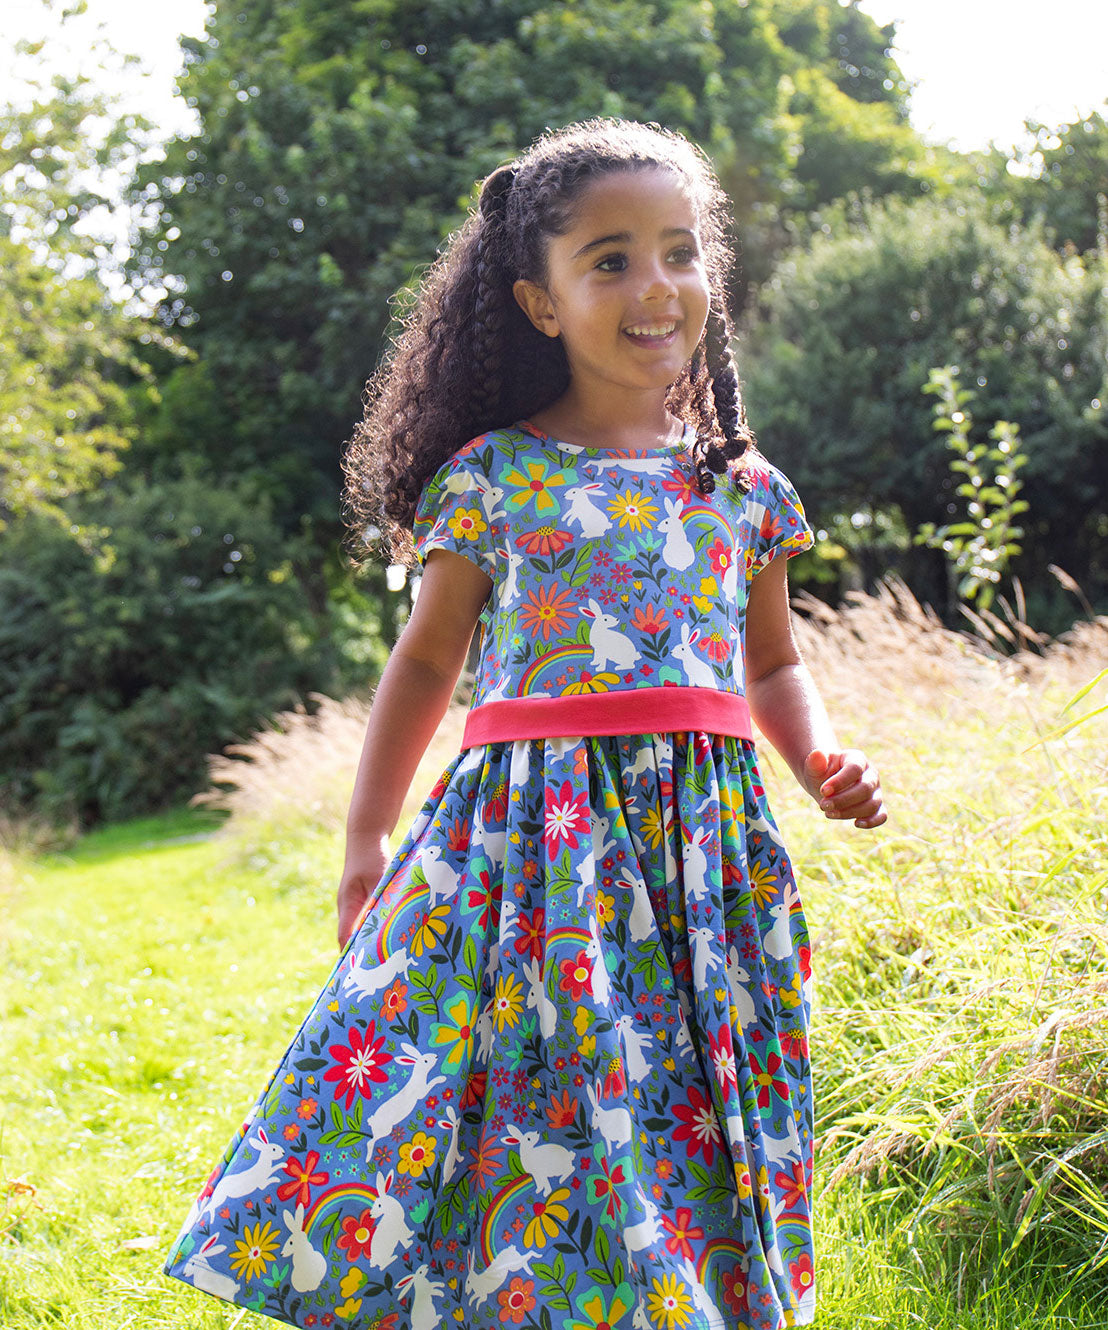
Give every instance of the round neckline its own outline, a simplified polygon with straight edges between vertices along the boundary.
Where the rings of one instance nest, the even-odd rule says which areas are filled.
[[[600,455],[638,459],[656,457],[673,456],[684,452],[696,434],[692,426],[686,422],[682,438],[676,443],[654,448],[611,447],[570,443],[542,430],[527,419],[516,421],[516,427],[542,441],[574,454]]]

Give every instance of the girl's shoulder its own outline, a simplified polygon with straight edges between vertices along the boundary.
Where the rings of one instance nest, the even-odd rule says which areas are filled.
[[[452,454],[428,482],[428,490],[458,471],[479,472],[487,476],[507,465],[515,464],[521,455],[551,447],[549,442],[518,425],[514,424],[487,431],[469,440]]]

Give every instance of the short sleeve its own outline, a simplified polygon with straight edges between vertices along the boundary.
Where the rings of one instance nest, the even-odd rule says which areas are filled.
[[[471,448],[467,446],[449,460],[428,482],[418,502],[412,533],[414,547],[422,564],[433,550],[443,549],[461,555],[477,566],[489,577],[494,577],[497,559],[494,538],[484,500],[490,486]]]
[[[747,499],[751,536],[750,555],[748,559],[748,576],[767,566],[779,552],[785,552],[787,558],[810,548],[813,543],[813,535],[806,518],[803,506],[793,486],[784,474],[767,463],[752,473],[753,485]]]

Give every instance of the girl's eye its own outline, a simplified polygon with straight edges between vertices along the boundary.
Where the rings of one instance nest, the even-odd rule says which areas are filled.
[[[679,265],[686,265],[696,261],[698,257],[698,251],[692,246],[685,245],[678,247],[670,253],[670,261]]]
[[[627,258],[625,254],[615,253],[603,257],[596,263],[596,268],[603,272],[615,273],[624,271],[627,266]]]

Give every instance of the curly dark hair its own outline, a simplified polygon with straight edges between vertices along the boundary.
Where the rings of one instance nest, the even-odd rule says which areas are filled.
[[[420,494],[432,475],[471,438],[536,414],[557,400],[570,384],[563,343],[540,334],[520,308],[511,290],[516,279],[545,283],[547,241],[570,227],[576,202],[591,180],[614,171],[664,169],[676,173],[688,188],[697,211],[711,296],[705,332],[685,371],[668,389],[667,406],[697,431],[693,451],[698,489],[711,494],[718,475],[756,443],[746,419],[730,343],[730,323],[724,295],[733,258],[728,238],[730,219],[727,201],[704,154],[683,136],[656,126],[615,119],[592,119],[543,135],[515,161],[497,169],[483,183],[477,207],[425,275],[397,338],[367,388],[364,415],[346,449],[344,501],[356,555],[366,549],[365,533],[377,527],[388,539],[394,559],[411,562],[411,527]],[[747,488],[740,470],[734,482]]]

